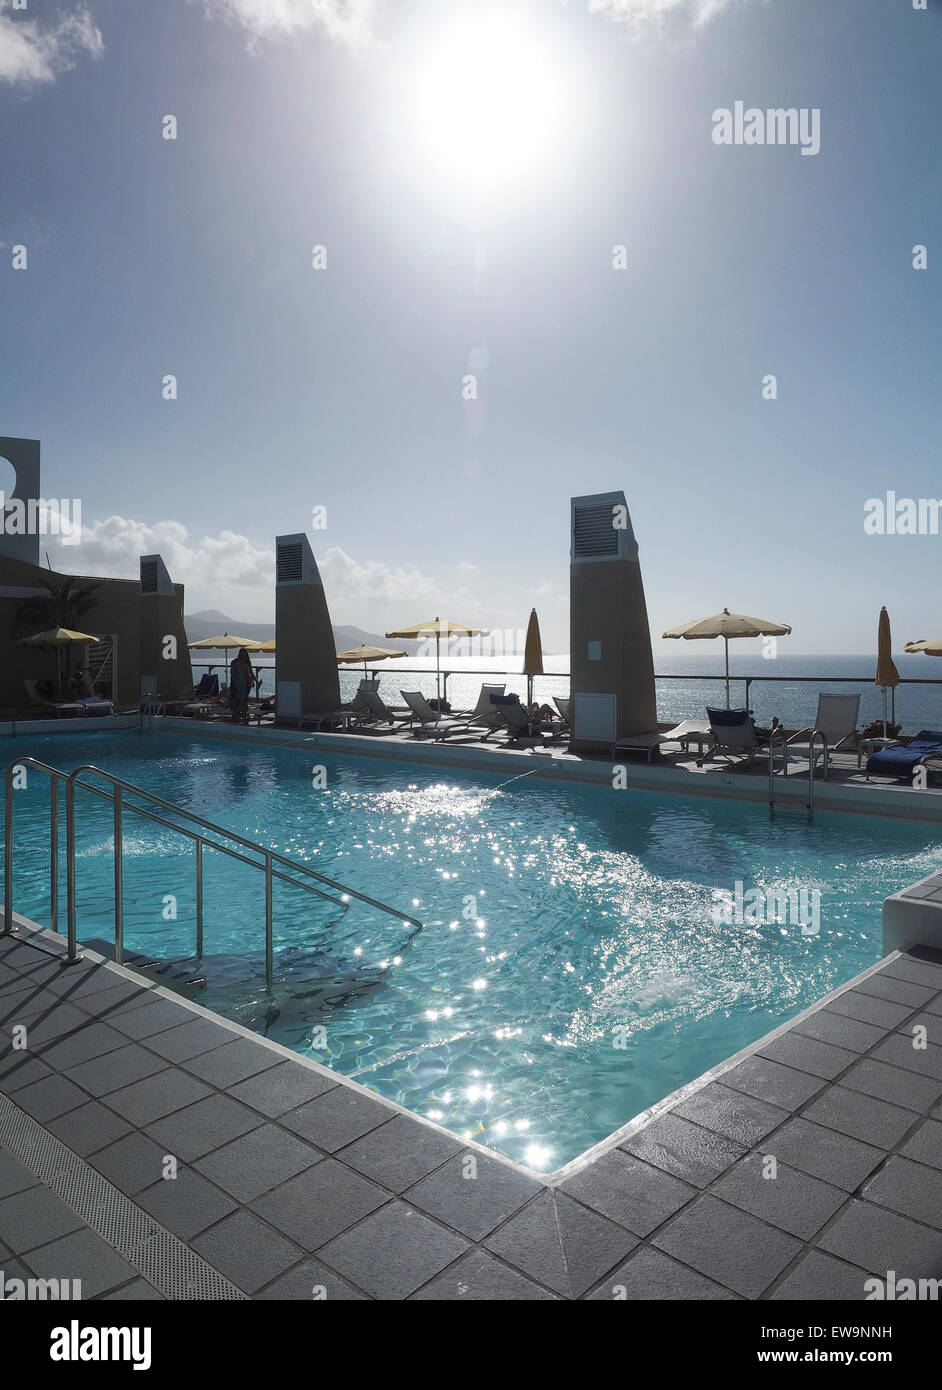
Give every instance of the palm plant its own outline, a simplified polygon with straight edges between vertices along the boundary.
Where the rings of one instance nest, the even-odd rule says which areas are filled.
[[[98,603],[96,592],[101,585],[97,582],[82,581],[74,575],[50,580],[42,576],[39,581],[47,593],[30,596],[18,609],[15,621],[15,632],[19,635],[27,635],[31,632],[57,628],[80,630],[81,621]],[[60,696],[62,692],[62,676],[59,655],[60,648],[55,647],[55,656]]]

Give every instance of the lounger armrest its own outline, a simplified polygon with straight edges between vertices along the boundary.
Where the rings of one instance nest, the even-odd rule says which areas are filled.
[[[789,745],[796,742],[805,741],[809,738],[813,731],[810,727],[806,727],[797,731],[789,737],[786,737],[786,744]]]

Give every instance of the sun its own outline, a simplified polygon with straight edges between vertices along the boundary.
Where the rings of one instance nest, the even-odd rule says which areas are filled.
[[[549,169],[561,126],[561,74],[531,26],[509,15],[489,14],[469,15],[439,36],[425,54],[416,77],[415,91],[419,138],[441,176],[484,196]]]

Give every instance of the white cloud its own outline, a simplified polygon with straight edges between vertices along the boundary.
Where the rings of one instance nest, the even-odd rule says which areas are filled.
[[[468,573],[476,571],[478,567],[470,562],[462,561],[456,567],[459,572]]]
[[[380,0],[203,0],[203,7],[208,17],[219,17],[242,26],[249,32],[250,41],[290,37],[309,30],[322,30],[332,39],[354,48],[363,47],[372,36]]]
[[[634,33],[639,34],[647,29],[657,29],[663,27],[667,21],[678,21],[690,24],[698,29],[737,3],[745,3],[745,0],[588,0],[589,13],[596,13],[611,21],[626,24]]]
[[[0,82],[15,84],[46,83],[53,82],[59,74],[73,67],[82,55],[99,59],[104,51],[102,36],[86,7],[80,6],[71,13],[59,15],[53,23],[44,25],[11,11],[10,0],[0,0]]]

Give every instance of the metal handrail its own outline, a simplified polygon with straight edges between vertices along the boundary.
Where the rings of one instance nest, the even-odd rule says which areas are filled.
[[[769,787],[769,804],[771,808],[774,804],[774,754],[776,735],[781,735],[783,760],[782,769],[783,776],[788,777],[788,748],[787,737],[783,726],[779,725],[771,731],[769,742],[768,769]]]
[[[829,759],[829,750],[827,737],[821,729],[815,729],[810,736],[808,747],[809,764],[808,773],[808,806],[809,814],[813,817],[814,809],[814,752],[816,739],[821,739],[823,750],[823,764],[824,780],[828,781]]]
[[[51,883],[50,926],[58,931],[58,782],[66,781],[67,851],[68,963],[77,960],[75,869],[75,786],[114,804],[115,961],[121,963],[123,952],[123,813],[126,808],[195,842],[197,914],[196,931],[197,958],[202,957],[203,931],[202,853],[204,846],[218,851],[265,872],[266,924],[266,985],[270,991],[273,977],[273,879],[277,878],[312,892],[346,911],[351,896],[415,928],[409,939],[422,929],[424,923],[354,889],[349,888],[305,865],[219,825],[93,765],[83,765],[67,774],[28,755],[8,764],[5,777],[5,836],[4,917],[0,935],[10,934],[13,923],[13,776],[18,768],[32,767],[51,776],[50,817],[51,836],[50,857]],[[125,791],[142,798],[225,839],[229,839],[261,857],[260,861],[124,798]],[[110,793],[82,779],[84,774],[102,778],[113,789]],[[306,879],[313,879],[341,893],[339,900]],[[292,872],[274,868],[276,863]],[[307,877],[295,878],[296,872]]]

